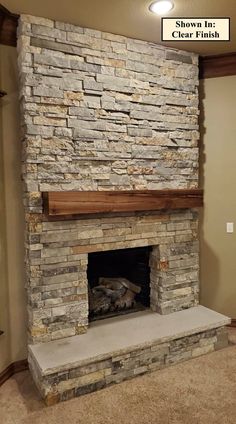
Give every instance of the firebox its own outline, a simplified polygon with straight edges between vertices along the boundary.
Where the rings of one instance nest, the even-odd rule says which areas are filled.
[[[136,248],[131,248],[107,251],[91,253],[88,254],[88,269],[87,273],[88,279],[89,301],[89,317],[90,321],[106,318],[121,314],[136,312],[150,307],[150,277],[149,258],[151,247],[140,247]]]

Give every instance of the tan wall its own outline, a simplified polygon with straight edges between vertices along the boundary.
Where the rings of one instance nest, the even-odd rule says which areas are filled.
[[[26,358],[26,308],[24,284],[24,247],[23,224],[23,213],[20,172],[20,155],[21,150],[19,130],[19,105],[17,87],[17,76],[16,49],[11,47],[4,46],[0,46],[0,87],[9,94],[1,100],[0,114],[1,120],[0,143],[0,202],[1,206],[0,211],[1,215],[0,226],[0,277],[1,281],[0,286],[0,329],[4,330],[4,335],[0,337],[0,373],[9,363]]]
[[[4,180],[3,157],[3,145],[2,140],[3,136],[2,109],[2,100],[0,100],[0,144],[0,330],[4,330],[5,334],[9,334],[10,322],[9,315],[9,311],[8,286],[7,265],[6,246],[6,220],[5,199]],[[9,359],[11,356],[10,341],[10,337],[5,335],[0,335],[0,371],[6,367],[9,363]],[[0,76],[0,87],[2,86],[1,81],[1,73]]]
[[[204,200],[205,204],[202,218],[201,239],[201,303],[206,306],[225,314],[235,319],[236,315],[236,188],[236,76],[206,79],[201,86],[201,96],[203,103],[201,122],[203,122],[202,134],[203,150],[201,157],[202,161],[202,173],[201,178],[204,191]],[[231,234],[226,234],[226,222],[235,222],[235,232]]]

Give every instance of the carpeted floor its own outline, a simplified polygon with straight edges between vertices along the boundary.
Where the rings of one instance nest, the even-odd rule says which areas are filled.
[[[127,424],[236,424],[236,346],[232,345],[226,349],[203,356],[199,358],[152,373],[85,396],[50,407],[45,407],[39,397],[28,372],[21,373],[8,380],[0,389],[0,424]],[[236,329],[230,329],[230,341],[236,344]]]

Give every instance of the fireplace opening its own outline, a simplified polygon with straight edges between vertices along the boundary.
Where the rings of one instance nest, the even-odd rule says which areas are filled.
[[[146,309],[150,307],[150,277],[149,258],[151,247],[140,247],[136,248],[131,248],[100,252],[88,253],[88,271],[87,271],[89,291],[89,317],[90,321],[138,311]]]

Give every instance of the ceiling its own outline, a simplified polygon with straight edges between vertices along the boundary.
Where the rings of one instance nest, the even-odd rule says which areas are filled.
[[[38,1],[26,0],[3,0],[2,3],[9,11],[18,14],[22,13],[49,18],[86,27],[105,31],[130,37],[153,42],[160,44],[198,53],[202,55],[209,55],[236,52],[236,5],[235,0],[174,0],[175,4],[174,9],[167,15],[170,17],[231,17],[231,41],[227,42],[206,41],[200,42],[183,41],[177,42],[161,42],[161,33],[160,28],[161,18],[151,13],[148,9],[151,0],[68,0],[64,1],[52,0],[42,0]]]

